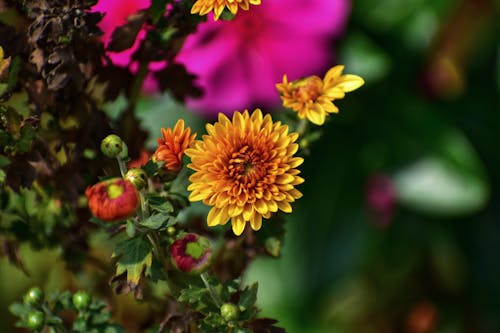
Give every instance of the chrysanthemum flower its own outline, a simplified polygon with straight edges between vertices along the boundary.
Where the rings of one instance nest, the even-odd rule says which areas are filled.
[[[210,262],[212,251],[210,241],[206,238],[193,233],[188,233],[175,241],[170,247],[170,252],[172,260],[175,266],[180,270],[187,273],[200,273],[207,268]]]
[[[199,13],[200,16],[205,15],[213,11],[214,15],[214,19],[217,20],[222,13],[225,7],[229,9],[232,14],[236,14],[239,7],[244,10],[248,10],[250,4],[255,5],[260,5],[262,0],[199,0],[192,6],[191,13],[194,14]]]
[[[233,232],[238,236],[242,233],[248,221],[252,229],[257,230],[261,228],[262,218],[269,218],[273,212],[280,210],[288,213],[292,211],[291,203],[303,195],[294,187],[303,182],[303,178],[297,175],[301,172],[295,168],[304,162],[302,158],[292,156],[298,151],[297,133],[288,133],[288,125],[283,125],[279,122],[274,123],[270,115],[263,116],[258,108],[250,115],[248,111],[242,113],[235,112],[231,120],[221,113],[215,125],[207,124],[206,128],[208,133],[194,143],[193,147],[186,150],[186,154],[191,158],[192,163],[187,166],[196,172],[190,177],[191,183],[188,188],[190,192],[189,201],[201,201],[213,207],[208,214],[207,222],[208,226],[223,225],[231,219]]]
[[[164,166],[168,171],[175,172],[179,171],[182,165],[182,158],[187,147],[194,141],[196,134],[191,134],[191,130],[189,127],[185,128],[183,119],[177,120],[177,122],[173,130],[170,128],[166,129],[162,128],[161,130],[163,138],[156,139],[159,145],[154,154],[155,161],[161,161],[165,162]]]
[[[85,193],[88,199],[89,208],[94,216],[102,220],[110,222],[126,218],[134,214],[138,207],[140,202],[139,194],[135,186],[128,181],[121,178],[112,179],[100,182],[86,189]]]
[[[322,125],[325,121],[326,116],[330,113],[338,113],[338,108],[332,103],[335,100],[344,98],[346,92],[350,92],[358,88],[364,84],[364,80],[360,77],[356,75],[347,74],[341,75],[345,66],[339,65],[330,69],[326,74],[323,80],[317,76],[312,76],[290,82],[288,82],[287,74],[283,76],[283,83],[275,84],[280,94],[284,107],[292,109],[297,112],[300,119],[308,118],[313,123],[317,125]]]

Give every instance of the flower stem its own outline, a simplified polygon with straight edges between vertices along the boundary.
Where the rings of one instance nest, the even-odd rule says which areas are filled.
[[[208,277],[208,275],[204,272],[205,273],[201,273],[200,276],[210,295],[212,299],[217,307],[221,307],[222,303],[222,300],[221,300],[219,295],[213,286],[209,284]]]
[[[149,217],[149,208],[146,202],[145,192],[146,191],[142,190],[140,191],[139,191],[141,207],[141,216],[139,216],[143,219]]]
[[[296,128],[296,132],[300,135],[298,136],[303,136],[307,128],[308,122],[309,121],[305,118],[300,120]]]
[[[122,178],[125,178],[125,174],[127,173],[127,167],[124,161],[119,157],[117,157],[118,164],[120,169],[120,171]]]

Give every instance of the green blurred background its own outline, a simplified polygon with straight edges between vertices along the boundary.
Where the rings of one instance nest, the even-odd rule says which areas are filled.
[[[280,260],[260,259],[253,263],[245,277],[248,282],[259,281],[259,303],[263,315],[279,319],[282,326],[292,333],[355,332],[442,332],[500,332],[500,151],[500,55],[499,2],[483,0],[358,0],[353,2],[353,9],[345,35],[337,45],[337,63],[346,64],[346,73],[355,73],[365,78],[367,84],[338,103],[341,110],[325,127],[323,135],[313,147],[302,168],[306,182],[300,187],[305,196],[296,203],[294,211],[288,218],[286,243]],[[6,307],[34,283],[52,291],[63,285],[89,285],[84,276],[70,276],[55,252],[35,252],[23,246],[29,278],[4,260],[0,260],[0,312],[0,332],[10,332],[12,320]],[[151,146],[159,133],[157,125],[170,126],[184,110],[167,96],[142,101],[139,110],[145,128],[151,132]],[[383,177],[391,190],[381,208],[373,207],[367,197],[372,179]],[[202,120],[191,114],[186,121],[202,133]]]

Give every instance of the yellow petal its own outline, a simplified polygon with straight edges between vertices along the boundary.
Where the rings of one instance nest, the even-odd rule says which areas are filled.
[[[237,236],[241,235],[244,230],[245,226],[245,222],[242,217],[234,217],[236,218],[232,218],[231,223],[232,221],[232,227],[233,233]]]
[[[292,212],[292,208],[290,204],[286,201],[281,201],[277,203],[279,204],[278,205],[279,209],[286,213],[290,213]]]
[[[356,75],[346,74],[341,77],[338,81],[336,86],[340,88],[344,91],[346,92],[350,92],[357,89],[363,85],[364,84],[364,80],[360,77]]]
[[[332,81],[333,81],[339,77],[341,75],[344,68],[344,66],[342,65],[338,65],[333,67],[326,73],[326,74],[324,78],[325,85],[327,85]]]
[[[254,218],[251,220],[250,221],[251,228],[256,231],[260,229],[262,225],[262,216],[258,214],[255,214]]]
[[[207,225],[210,226],[215,226],[220,224],[221,216],[222,209],[220,209],[215,207],[211,209],[207,217]]]

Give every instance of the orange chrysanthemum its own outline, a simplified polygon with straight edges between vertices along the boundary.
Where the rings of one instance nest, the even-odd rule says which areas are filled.
[[[236,14],[239,8],[244,10],[248,10],[250,4],[255,5],[260,5],[262,0],[198,0],[193,6],[191,10],[191,14],[199,13],[200,16],[205,15],[212,11],[214,12],[214,20],[218,20],[224,9],[226,6],[232,14]]]
[[[177,122],[173,130],[170,128],[166,129],[162,128],[161,130],[163,138],[156,139],[159,145],[154,154],[155,161],[164,161],[164,166],[168,171],[175,172],[179,171],[182,166],[182,158],[187,147],[192,144],[197,134],[191,134],[191,130],[188,126],[185,130],[183,118],[177,121]]]
[[[356,75],[347,74],[341,75],[345,66],[339,65],[330,69],[326,74],[323,80],[317,76],[312,76],[290,82],[289,83],[286,74],[283,78],[283,82],[276,85],[281,97],[284,107],[292,109],[297,112],[300,119],[308,118],[314,124],[321,125],[325,122],[325,118],[331,113],[337,113],[338,109],[332,102],[335,100],[344,98],[346,92],[350,92],[358,88],[364,84],[364,80],[360,77]]]
[[[256,109],[250,116],[248,111],[233,113],[232,121],[223,114],[219,114],[218,123],[205,125],[209,135],[204,135],[201,141],[197,140],[192,147],[186,150],[186,154],[193,162],[187,166],[196,172],[190,177],[191,183],[187,189],[192,192],[189,197],[190,201],[201,201],[213,207],[208,214],[207,222],[208,226],[223,225],[231,219],[233,232],[238,236],[242,233],[248,221],[252,229],[257,230],[261,228],[262,218],[269,218],[273,212],[280,210],[288,213],[292,211],[291,203],[303,195],[294,187],[303,182],[303,178],[297,175],[301,172],[295,168],[304,162],[302,158],[292,156],[298,151],[297,133],[289,134],[287,125],[283,125],[279,122],[273,123],[270,115],[263,116],[261,110]]]

